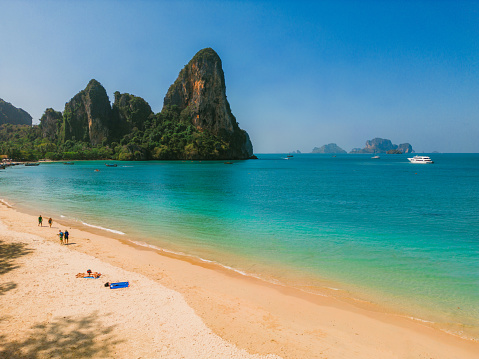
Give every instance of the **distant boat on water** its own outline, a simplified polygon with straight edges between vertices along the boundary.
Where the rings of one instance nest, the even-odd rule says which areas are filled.
[[[380,159],[380,156],[376,155],[370,158],[374,159]]]
[[[65,162],[62,164],[67,165],[74,165],[74,162]]]
[[[288,157],[290,158],[295,156],[291,155],[287,155],[287,157]]]
[[[25,163],[25,166],[39,166],[39,163]]]
[[[117,164],[110,164],[106,163],[105,165],[108,167],[117,167]]]

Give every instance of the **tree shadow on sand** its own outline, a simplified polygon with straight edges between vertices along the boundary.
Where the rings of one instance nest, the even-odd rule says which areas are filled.
[[[0,296],[3,295],[8,291],[15,289],[17,286],[17,284],[12,282],[10,282],[6,283],[0,284]]]
[[[22,359],[59,358],[100,358],[115,357],[111,350],[113,346],[124,341],[115,339],[113,332],[114,326],[105,326],[100,322],[97,312],[90,315],[79,319],[67,317],[34,326],[28,338],[22,341],[12,341],[8,342],[6,335],[0,335],[0,358]]]
[[[15,262],[16,259],[20,257],[31,253],[32,249],[28,248],[26,244],[22,243],[6,243],[0,240],[0,275],[5,274],[19,267]]]

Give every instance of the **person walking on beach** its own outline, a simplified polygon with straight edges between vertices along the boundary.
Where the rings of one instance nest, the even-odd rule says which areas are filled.
[[[53,220],[51,219],[53,218],[49,218],[48,222],[50,227],[51,228]]]
[[[42,226],[42,223],[43,219],[41,215],[38,217],[38,226]]]
[[[61,244],[63,244],[63,237],[64,233],[60,230],[59,231],[59,235],[58,233],[60,240]]]
[[[64,235],[64,243],[67,244],[68,244],[69,233],[68,230],[65,230]]]

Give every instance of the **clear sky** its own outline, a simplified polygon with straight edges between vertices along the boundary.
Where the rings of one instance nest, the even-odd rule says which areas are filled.
[[[479,1],[278,1],[101,1],[44,1],[0,0],[0,98],[29,112],[37,124],[47,106],[62,112],[65,104],[93,78],[102,83],[112,101],[114,91],[126,92],[143,97],[156,113],[161,110],[165,94],[185,64],[202,48],[211,47],[221,56],[225,73],[228,100],[240,126],[250,134],[256,153],[287,152],[299,149],[304,153],[328,143],[334,143],[348,151],[355,147],[364,147],[366,140],[378,137],[390,139],[395,144],[409,142],[416,151],[479,152]]]

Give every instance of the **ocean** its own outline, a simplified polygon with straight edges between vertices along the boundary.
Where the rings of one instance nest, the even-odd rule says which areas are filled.
[[[106,167],[104,161],[76,161],[74,165],[59,163],[43,163],[36,167],[14,166],[0,171],[0,199],[20,210],[101,230],[106,234],[141,244],[217,263],[236,272],[321,295],[330,295],[372,305],[382,310],[432,323],[442,329],[464,337],[479,339],[479,154],[430,154],[435,164],[410,164],[406,155],[381,155],[381,159],[372,159],[370,155],[337,155],[295,154],[293,158],[282,154],[260,154],[258,160],[238,161],[228,165],[221,161],[117,162],[118,167]]]

